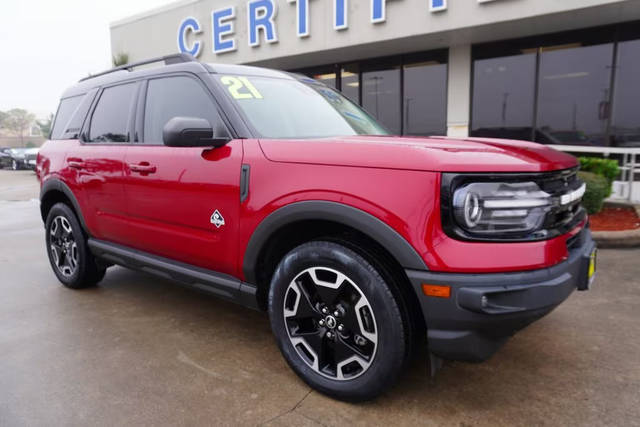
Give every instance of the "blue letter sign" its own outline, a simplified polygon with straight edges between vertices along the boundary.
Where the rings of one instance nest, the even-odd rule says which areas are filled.
[[[297,37],[306,37],[310,35],[309,24],[309,0],[286,0],[290,3],[296,3],[297,19],[296,17],[297,29]]]
[[[233,20],[235,17],[235,6],[231,6],[226,8],[216,10],[212,12],[213,38],[213,52],[217,54],[236,50],[236,46],[235,39],[233,38],[224,39],[225,36],[234,34],[234,25]]]
[[[443,11],[447,9],[447,0],[429,0],[429,8],[430,12],[434,12]]]
[[[277,13],[277,5],[274,0],[251,0],[248,4],[248,33],[249,45],[253,47],[260,45],[259,31],[262,30],[265,35],[265,40],[269,43],[273,43],[278,41],[276,31],[274,20]]]
[[[187,45],[187,36],[188,32],[192,32],[195,34],[201,33],[201,29],[199,23],[196,18],[190,17],[186,17],[181,23],[178,31],[177,38],[178,48],[181,53],[187,53],[192,55],[195,57],[199,56],[201,48],[201,43],[197,41],[193,43],[193,47],[189,48]]]
[[[348,0],[334,0],[334,29],[339,30],[348,29],[348,20],[347,16]]]
[[[386,18],[386,0],[371,0],[371,23],[378,23],[385,22]]]

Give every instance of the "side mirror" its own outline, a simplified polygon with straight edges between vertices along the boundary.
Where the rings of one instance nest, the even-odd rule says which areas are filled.
[[[229,142],[230,138],[226,137],[222,138],[214,138],[214,133],[211,125],[208,120],[202,118],[184,117],[174,117],[167,122],[163,129],[163,141],[166,146],[179,147],[219,147],[223,146]]]

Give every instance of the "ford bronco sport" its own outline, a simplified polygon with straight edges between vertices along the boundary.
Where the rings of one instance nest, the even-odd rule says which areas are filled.
[[[492,139],[391,136],[367,113],[333,89],[306,77],[262,68],[199,63],[187,55],[174,55],[117,68],[85,79],[63,93],[50,138],[38,154],[37,173],[41,183],[41,209],[50,263],[57,278],[68,288],[83,288],[99,282],[114,264],[154,273],[247,306],[267,311],[278,346],[292,369],[313,388],[340,399],[355,401],[373,398],[394,383],[421,337],[425,339],[433,367],[445,359],[479,361],[486,359],[513,333],[550,312],[574,291],[588,289],[595,271],[595,248],[580,201],[586,186],[576,177],[576,158],[535,143]],[[141,69],[137,66],[163,61],[164,66]]]

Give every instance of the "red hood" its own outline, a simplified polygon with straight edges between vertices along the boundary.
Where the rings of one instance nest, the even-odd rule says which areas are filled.
[[[319,164],[446,172],[539,172],[569,168],[577,165],[577,160],[572,156],[536,143],[523,141],[482,138],[411,137],[371,136],[351,136],[334,138],[293,140],[289,139],[279,140],[271,139],[259,141],[263,151],[267,159],[278,162]]]

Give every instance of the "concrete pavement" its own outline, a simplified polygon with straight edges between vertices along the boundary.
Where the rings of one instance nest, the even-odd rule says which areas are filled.
[[[62,287],[51,272],[44,249],[44,230],[39,216],[35,178],[32,172],[0,171],[0,426],[29,425],[303,425],[640,425],[640,250],[602,250],[599,255],[599,269],[595,290],[574,294],[553,313],[516,335],[488,362],[481,364],[447,362],[434,381],[429,379],[426,360],[417,360],[399,385],[374,402],[354,405],[334,401],[310,390],[285,364],[272,338],[267,316],[181,287],[169,281],[118,267],[110,268],[104,281],[94,289],[74,291]]]

